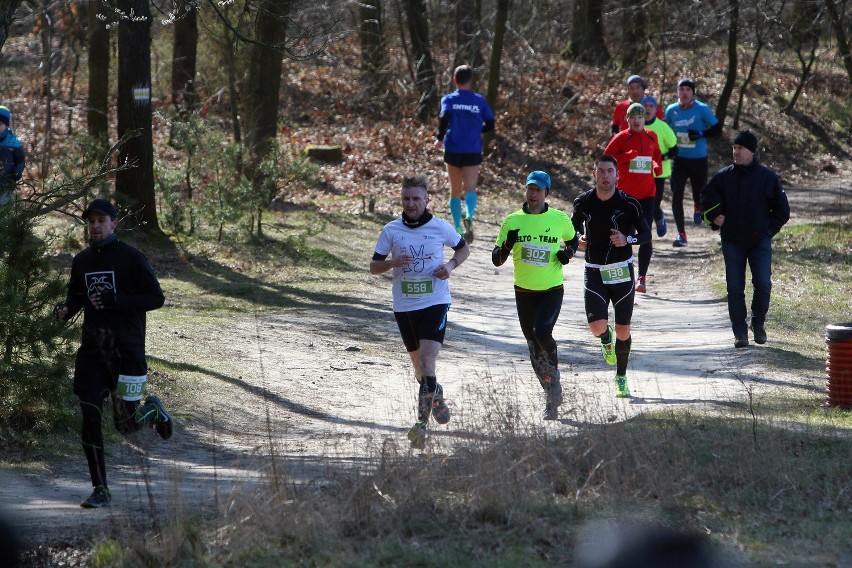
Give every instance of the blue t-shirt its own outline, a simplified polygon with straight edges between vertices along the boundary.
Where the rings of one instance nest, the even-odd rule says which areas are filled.
[[[449,124],[444,139],[445,151],[453,153],[481,153],[483,148],[482,143],[482,129],[485,121],[494,119],[494,113],[483,96],[470,90],[458,90],[442,97],[441,102],[441,117],[449,113]]]
[[[673,103],[666,108],[665,119],[676,135],[678,140],[678,157],[693,159],[707,157],[707,147],[706,138],[700,138],[694,141],[689,139],[687,130],[693,130],[701,132],[717,124],[718,120],[709,106],[702,102],[697,100],[687,109],[681,108],[678,103]]]

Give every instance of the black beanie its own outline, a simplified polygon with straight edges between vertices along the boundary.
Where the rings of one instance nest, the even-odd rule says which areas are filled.
[[[752,132],[748,130],[740,131],[733,141],[733,144],[739,145],[749,150],[754,153],[757,152],[758,144],[758,139]]]
[[[677,86],[680,87],[688,87],[693,91],[691,92],[695,93],[695,82],[692,80],[687,78],[683,78],[685,79],[680,80]]]

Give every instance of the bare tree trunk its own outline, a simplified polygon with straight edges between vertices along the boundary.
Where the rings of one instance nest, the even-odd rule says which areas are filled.
[[[639,69],[647,62],[648,48],[648,28],[646,14],[647,7],[644,0],[630,0],[621,4],[621,19],[622,23],[621,30],[621,44],[620,48],[622,65],[625,69]]]
[[[852,52],[850,49],[849,41],[844,30],[843,22],[837,10],[834,0],[825,0],[826,7],[828,12],[837,42],[837,49],[843,61],[850,83],[852,83]]]
[[[792,112],[803,89],[810,77],[813,64],[816,58],[816,52],[821,39],[820,21],[823,13],[818,4],[805,0],[797,0],[794,5],[794,12],[795,16],[790,29],[791,39],[791,44],[800,62],[801,72],[796,89],[790,101],[781,112],[786,113]],[[810,48],[810,54],[806,60],[804,53]]]
[[[481,4],[476,0],[457,0],[456,7],[456,48],[453,61],[453,69],[463,64],[468,64],[475,68],[483,65],[483,58],[480,47],[480,24],[478,8]]]
[[[747,88],[751,81],[761,51],[764,44],[764,41],[762,37],[758,36],[754,54],[747,75],[740,88],[737,106],[733,123],[733,130],[739,130],[741,110],[742,110],[744,96]]]
[[[726,73],[726,80],[719,99],[715,113],[720,124],[724,125],[725,120],[729,103],[737,77],[738,54],[737,53],[738,30],[739,24],[739,6],[740,0],[729,0],[729,6],[730,18],[728,40],[728,65]]]
[[[608,62],[611,58],[604,42],[603,17],[603,4],[597,0],[575,0],[573,13],[571,36],[569,41],[561,53],[563,58],[575,59],[580,62],[599,65]]]
[[[416,83],[416,77],[413,66],[411,56],[409,52],[408,43],[405,34],[405,28],[402,17],[403,10],[400,4],[399,0],[395,0],[398,27],[400,32],[400,42],[406,59],[406,63],[412,83]]]
[[[98,142],[106,150],[108,137],[108,104],[109,82],[110,52],[110,33],[103,22],[96,17],[103,12],[104,7],[100,1],[94,1],[89,4],[88,25],[88,91],[87,120],[88,134]]]
[[[13,19],[14,15],[23,0],[0,0],[0,48],[1,50],[8,36],[8,31]]]
[[[116,193],[124,197],[131,208],[126,220],[134,227],[140,227],[148,233],[161,233],[157,218],[153,173],[152,117],[151,98],[151,12],[148,0],[120,0],[118,6],[127,14],[134,13],[138,18],[120,20],[118,28],[119,61],[118,66],[118,137],[137,131],[139,136],[132,137],[119,151],[119,163],[134,163],[135,167],[120,171],[116,177]]]
[[[196,94],[194,84],[196,69],[198,35],[197,10],[194,5],[188,4],[186,8],[186,14],[176,20],[174,24],[173,41],[173,52],[171,86],[173,103],[178,107],[179,114],[183,115],[192,111],[196,104]]]
[[[787,114],[792,112],[802,91],[810,76],[812,67],[816,57],[817,43],[811,45],[809,56],[807,62],[803,55],[803,51],[801,47],[796,49],[796,53],[801,65],[801,73],[794,93],[789,103],[781,112]]]
[[[415,63],[416,83],[420,93],[420,97],[416,113],[418,120],[424,123],[437,111],[439,101],[435,81],[434,63],[432,59],[428,23],[425,6],[422,0],[408,0],[405,4],[412,47],[412,53]]]
[[[41,6],[41,12],[39,16],[42,21],[42,25],[40,35],[42,51],[42,95],[44,99],[45,113],[45,130],[41,166],[41,178],[47,178],[51,161],[52,135],[53,130],[52,119],[52,106],[53,98],[52,83],[53,35],[54,25],[53,18],[48,1],[44,0]]]
[[[381,0],[362,0],[359,6],[362,80],[366,94],[371,98],[385,94],[388,90],[388,83],[386,74],[387,58],[384,35],[384,14]]]
[[[246,144],[250,154],[249,174],[255,195],[256,226],[257,234],[262,234],[262,214],[267,205],[265,197],[267,192],[265,186],[267,182],[260,170],[260,165],[266,157],[278,133],[278,112],[280,104],[281,77],[283,69],[283,52],[275,47],[283,44],[286,38],[286,20],[291,8],[291,0],[263,0],[259,3],[255,31],[257,43],[252,44],[244,101],[244,119]]]
[[[498,0],[496,7],[494,36],[491,57],[489,67],[488,84],[486,98],[492,109],[496,109],[500,82],[501,62],[503,45],[511,0]]]

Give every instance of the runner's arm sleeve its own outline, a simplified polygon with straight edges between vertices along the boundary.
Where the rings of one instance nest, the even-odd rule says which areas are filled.
[[[448,128],[450,119],[449,112],[445,112],[440,116],[439,123],[439,129],[436,135],[436,139],[443,142],[446,132]]]
[[[575,232],[574,238],[569,241],[566,241],[566,250],[570,250],[572,258],[576,253],[578,247],[580,234],[577,232]]]
[[[63,304],[69,310],[64,321],[69,321],[85,306],[86,292],[85,288],[82,284],[84,280],[82,275],[72,264],[71,276],[69,280],[66,298]]]
[[[519,233],[519,228],[506,232],[506,239],[500,245],[496,245],[492,251],[492,263],[496,266],[502,266],[511,255],[514,245],[517,241]]]
[[[651,241],[652,237],[651,229],[644,215],[640,213],[638,217],[636,228],[637,232],[635,236],[636,241],[631,244],[641,245]]]
[[[717,123],[703,131],[703,137],[712,138],[721,135],[722,131],[722,122],[717,122]]]

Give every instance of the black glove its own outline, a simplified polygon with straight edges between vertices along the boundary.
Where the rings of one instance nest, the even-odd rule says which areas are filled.
[[[506,240],[504,242],[501,247],[505,250],[511,250],[518,239],[519,233],[519,229],[515,229],[507,232]]]
[[[703,137],[703,133],[699,131],[695,130],[688,130],[687,133],[690,140],[693,141],[699,139]]]
[[[611,132],[612,136],[613,136],[617,135],[620,131],[620,129],[619,125],[613,124],[611,126]]]
[[[562,265],[567,265],[573,256],[570,250],[566,249],[561,249],[556,253],[556,257]]]

